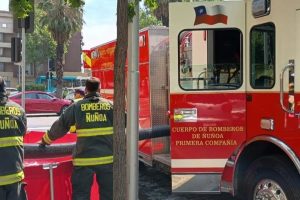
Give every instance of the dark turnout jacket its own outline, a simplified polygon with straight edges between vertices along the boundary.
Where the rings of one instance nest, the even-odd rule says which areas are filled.
[[[44,143],[50,144],[54,140],[63,136],[68,132],[71,126],[75,124],[76,128],[77,140],[73,158],[73,166],[91,166],[96,165],[111,164],[113,161],[113,106],[111,102],[100,97],[98,93],[87,94],[85,98],[73,104],[61,115],[59,119],[54,122],[50,129],[43,137]]]
[[[7,96],[1,93],[0,94],[0,186],[15,183],[20,181],[24,179],[23,164],[24,155],[23,140],[23,136],[25,135],[27,127],[27,121],[24,109],[16,103],[8,100]]]

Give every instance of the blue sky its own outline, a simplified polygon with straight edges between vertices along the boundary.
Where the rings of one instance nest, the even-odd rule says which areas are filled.
[[[116,38],[116,20],[117,4],[117,0],[85,0],[84,13],[84,19],[85,23],[82,31],[84,44],[83,49],[88,49],[92,47],[97,46],[100,44],[105,43]]]
[[[85,0],[84,13],[84,19],[85,23],[82,30],[83,40],[84,44],[83,49],[88,49],[92,47],[97,46],[100,44],[105,43],[116,38],[116,18],[117,4],[117,0]],[[0,10],[8,10],[8,0],[1,0]]]

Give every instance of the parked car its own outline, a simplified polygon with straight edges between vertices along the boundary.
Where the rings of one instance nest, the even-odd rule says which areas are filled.
[[[25,94],[25,107],[26,113],[57,113],[59,116],[71,103],[71,101],[63,99],[60,99],[52,95],[45,92],[39,91],[26,91]],[[22,92],[21,94],[21,92],[14,95],[8,97],[10,99],[21,105]]]

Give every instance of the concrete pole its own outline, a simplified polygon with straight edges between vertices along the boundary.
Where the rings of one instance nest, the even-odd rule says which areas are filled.
[[[138,179],[139,175],[138,156],[138,144],[139,122],[139,42],[139,5],[137,4],[135,8],[135,12],[136,14],[133,19],[132,23],[129,23],[128,28],[128,80],[127,97],[128,101],[127,118],[127,129],[126,133],[127,147],[127,172],[128,190],[127,192],[129,200],[138,200]],[[130,0],[131,2],[135,2],[135,0]]]
[[[24,25],[22,27],[22,56],[21,67],[22,71],[21,75],[21,79],[22,85],[21,83],[22,93],[21,104],[25,111],[25,65],[26,67],[25,57],[26,41],[25,36],[26,38],[25,33],[25,22],[23,21]],[[21,19],[23,20],[25,19]]]

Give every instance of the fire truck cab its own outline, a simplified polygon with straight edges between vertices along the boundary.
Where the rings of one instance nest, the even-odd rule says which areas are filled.
[[[169,42],[170,68],[169,72],[170,90],[170,144],[172,187],[173,192],[214,193],[227,192],[244,200],[263,199],[275,199],[296,200],[300,199],[300,145],[300,77],[299,61],[300,57],[300,0],[245,0],[243,1],[206,1],[183,3],[169,3]]]

